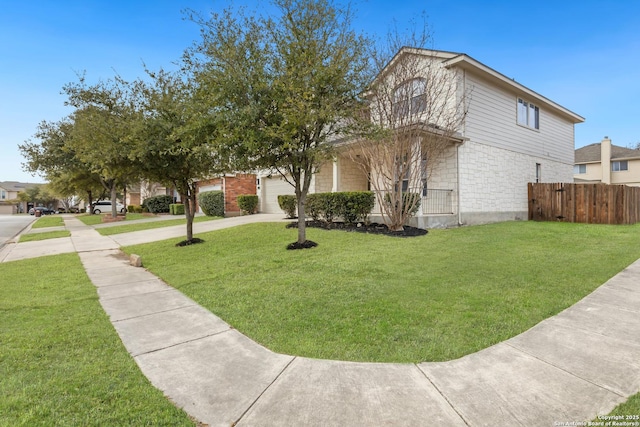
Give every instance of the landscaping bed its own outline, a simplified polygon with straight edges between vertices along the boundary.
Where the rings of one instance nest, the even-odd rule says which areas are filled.
[[[338,230],[350,232],[356,232],[391,236],[396,237],[413,237],[426,235],[428,232],[427,230],[405,225],[403,231],[390,231],[386,224],[372,223],[368,224],[360,222],[356,223],[334,222],[329,223],[322,221],[306,221],[306,226],[312,228],[318,228],[326,230]],[[296,221],[287,225],[287,228],[298,228],[298,222]]]

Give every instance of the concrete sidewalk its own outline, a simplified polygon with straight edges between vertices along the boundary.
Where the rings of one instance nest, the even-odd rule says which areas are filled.
[[[89,277],[97,288],[100,301],[127,349],[151,382],[197,420],[212,426],[338,426],[422,425],[445,426],[550,426],[587,421],[607,412],[640,389],[640,259],[575,305],[518,336],[477,353],[450,362],[410,364],[359,363],[311,359],[274,353],[244,336],[223,321],[144,269],[131,266],[117,245],[162,239],[159,235],[173,237],[171,230],[104,237],[74,218],[65,218],[73,250],[78,252]],[[261,220],[278,220],[282,218],[257,215],[199,223],[220,228]],[[22,249],[14,248],[9,255],[26,253]]]

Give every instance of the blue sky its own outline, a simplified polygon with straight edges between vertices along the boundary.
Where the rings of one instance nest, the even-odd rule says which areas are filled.
[[[355,28],[371,35],[384,35],[394,22],[401,30],[424,11],[433,33],[435,48],[464,53],[584,117],[586,121],[575,128],[576,148],[599,141],[606,135],[617,145],[626,146],[640,142],[640,77],[640,0],[575,0],[530,2],[478,0],[358,0]],[[22,159],[17,146],[32,137],[40,120],[57,121],[70,113],[60,92],[65,83],[77,81],[76,74],[84,72],[90,82],[112,77],[116,72],[126,78],[131,79],[144,76],[143,61],[150,69],[167,68],[199,37],[197,25],[183,19],[182,9],[190,8],[202,12],[219,11],[230,3],[226,1],[184,0],[58,0],[6,0],[0,12],[0,181],[43,182],[42,178],[22,171]],[[268,2],[238,0],[231,4],[267,8]]]

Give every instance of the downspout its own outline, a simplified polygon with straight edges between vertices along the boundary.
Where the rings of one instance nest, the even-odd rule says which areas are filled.
[[[461,195],[460,188],[461,190],[460,179],[461,175],[460,173],[459,150],[461,144],[464,143],[464,139],[462,143],[456,146],[456,160],[457,182],[457,218],[458,226],[462,226],[461,213]],[[466,70],[463,69],[463,94],[465,105],[465,114],[463,123],[462,136],[466,139],[466,101],[467,103],[466,94]]]
[[[457,210],[458,222],[458,226],[462,226],[463,225],[461,219],[461,198],[460,187],[461,189],[460,182],[460,171],[459,166],[460,168],[459,155],[459,149],[461,144],[457,144],[456,147],[456,159],[457,181]]]

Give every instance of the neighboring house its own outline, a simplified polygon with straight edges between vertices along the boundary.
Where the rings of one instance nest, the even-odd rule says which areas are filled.
[[[28,206],[26,202],[18,202],[18,193],[24,191],[28,188],[38,184],[23,183],[14,181],[5,181],[0,183],[0,214],[14,214],[28,211]]]
[[[148,198],[161,195],[172,195],[171,189],[165,187],[160,184],[143,180],[129,188],[128,187],[125,202],[126,206],[133,205],[139,206]]]
[[[632,186],[640,186],[640,150],[636,150],[617,146],[612,144],[610,138],[606,137],[599,143],[595,143],[575,150],[574,182],[586,183],[591,182],[611,184],[622,184]]]
[[[527,182],[572,182],[574,158],[574,125],[583,122],[584,118],[465,54],[421,49],[403,48],[377,79],[386,78],[388,70],[407,55],[422,61],[435,63],[443,73],[449,73],[457,79],[457,96],[467,96],[467,113],[443,160],[435,166],[424,189],[421,208],[412,223],[421,227],[444,227],[528,218]],[[310,192],[354,191],[371,189],[369,179],[374,179],[357,167],[346,152],[350,145],[346,143],[334,161],[321,167],[314,177]],[[277,194],[293,194],[293,188],[275,174],[262,173],[258,176],[261,212],[280,213],[277,201]],[[406,85],[406,81],[398,84],[398,90]]]
[[[198,190],[198,194],[209,191],[223,191],[225,203],[225,216],[236,216],[242,214],[237,202],[237,196],[242,195],[255,195],[257,187],[256,182],[256,175],[252,174],[244,174],[238,173],[236,174],[227,174],[222,176],[200,181],[197,184]],[[202,211],[198,205],[198,213]]]

